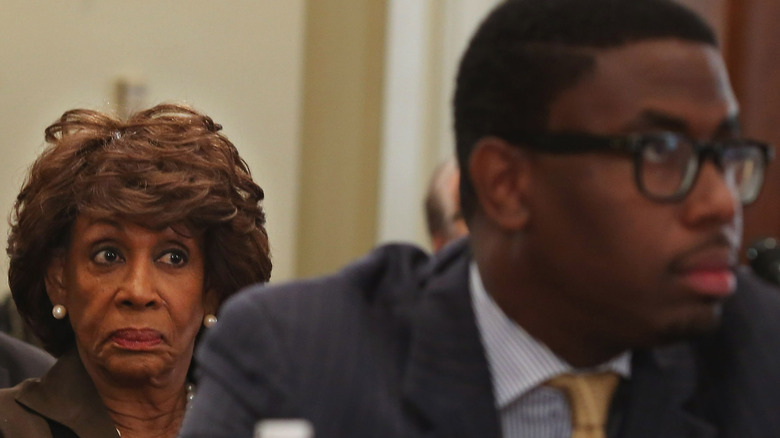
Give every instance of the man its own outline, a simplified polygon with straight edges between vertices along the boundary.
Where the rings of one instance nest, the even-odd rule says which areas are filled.
[[[54,362],[53,357],[33,346],[11,337],[4,333],[0,333],[0,388],[11,387],[28,378],[41,376],[49,369]]]
[[[468,229],[460,212],[459,193],[459,172],[456,160],[448,159],[437,166],[431,178],[424,203],[427,227],[431,241],[433,252],[437,253],[448,243],[458,239],[468,234]]]
[[[302,417],[312,422],[317,437],[766,437],[780,431],[780,347],[780,294],[735,269],[741,233],[741,204],[752,202],[761,186],[770,148],[740,137],[736,103],[711,29],[691,12],[667,0],[515,0],[500,5],[480,26],[461,61],[454,104],[463,214],[471,231],[467,242],[450,246],[432,261],[409,247],[384,247],[332,277],[246,292],[226,307],[218,328],[208,335],[198,357],[202,366],[200,391],[184,425],[184,437],[249,436],[256,421],[268,418]]]

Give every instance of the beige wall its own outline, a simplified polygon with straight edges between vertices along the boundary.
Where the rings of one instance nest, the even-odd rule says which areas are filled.
[[[366,252],[374,244],[376,231],[377,179],[379,154],[384,43],[385,1],[327,0],[308,0],[307,13],[302,138],[297,275],[310,276],[332,271]]]
[[[43,129],[65,110],[75,107],[109,109],[113,106],[113,82],[122,75],[140,79],[146,85],[148,105],[163,101],[184,101],[211,115],[240,150],[267,195],[268,224],[274,260],[273,281],[294,277],[298,204],[299,144],[303,57],[304,0],[73,0],[69,1],[5,0],[0,15],[0,133],[0,209],[3,217],[0,227],[3,245],[7,234],[6,216],[11,207],[26,169],[42,147]],[[0,290],[6,290],[7,260],[3,257]]]

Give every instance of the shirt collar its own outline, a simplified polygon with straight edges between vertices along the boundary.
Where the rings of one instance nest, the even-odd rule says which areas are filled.
[[[533,337],[505,314],[485,290],[476,262],[472,261],[470,265],[470,292],[478,326],[483,342],[491,372],[497,407],[502,408],[550,378],[565,373],[589,371],[613,371],[624,377],[630,377],[630,367],[631,353],[627,351],[605,363],[587,370],[576,369],[557,356],[544,344]]]

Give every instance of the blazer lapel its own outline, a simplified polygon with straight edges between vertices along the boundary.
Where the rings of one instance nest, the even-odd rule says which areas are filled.
[[[17,401],[47,418],[66,426],[82,438],[103,438],[117,435],[114,425],[93,383],[74,348],[62,356],[38,384],[26,386],[17,396]]]
[[[634,351],[632,366],[632,376],[629,382],[625,382],[618,391],[619,402],[625,403],[625,408],[617,410],[621,418],[620,437],[635,438],[711,438],[717,435],[716,427],[689,411],[693,406],[698,377],[693,353],[689,344],[685,343],[650,351]]]
[[[409,353],[404,379],[403,393],[406,405],[422,422],[432,437],[473,437],[496,438],[500,436],[498,415],[495,408],[490,373],[476,324],[468,288],[468,259],[465,248],[459,256],[438,265],[441,274],[434,273],[412,314]]]

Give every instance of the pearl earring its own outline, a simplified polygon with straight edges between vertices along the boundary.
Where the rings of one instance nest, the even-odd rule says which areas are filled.
[[[215,315],[211,314],[208,314],[204,317],[203,324],[206,328],[209,328],[213,326],[217,323],[217,319]]]
[[[65,306],[59,304],[52,307],[52,314],[54,318],[60,320],[64,319],[67,314],[67,310]]]

